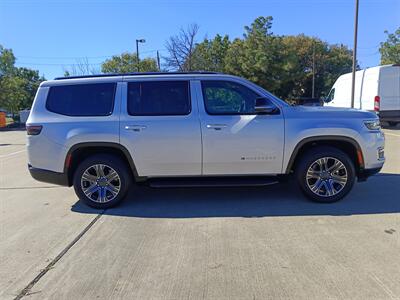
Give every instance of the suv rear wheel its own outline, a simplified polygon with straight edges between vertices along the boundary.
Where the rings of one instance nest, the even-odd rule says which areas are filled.
[[[347,195],[350,191],[355,181],[355,169],[352,161],[349,156],[340,150],[333,147],[323,146],[311,149],[302,156],[300,161],[296,170],[296,175],[297,181],[301,189],[306,196],[313,201],[329,203],[338,201]]]
[[[121,159],[114,155],[102,154],[91,156],[80,163],[75,172],[73,180],[75,191],[80,200],[91,207],[103,209],[117,205],[125,196],[127,192],[130,179],[129,173],[125,165]]]

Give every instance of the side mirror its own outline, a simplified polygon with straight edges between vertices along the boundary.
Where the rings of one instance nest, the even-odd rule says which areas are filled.
[[[270,114],[274,113],[277,109],[277,107],[271,103],[269,99],[262,97],[258,98],[256,98],[255,105],[255,112],[259,114]]]

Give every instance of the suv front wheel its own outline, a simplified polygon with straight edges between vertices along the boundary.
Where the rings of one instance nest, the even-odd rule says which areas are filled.
[[[117,205],[125,196],[128,190],[128,186],[130,178],[129,172],[121,159],[117,156],[105,154],[100,154],[91,156],[81,162],[75,171],[73,181],[75,191],[80,200],[92,207],[103,209]]]
[[[355,169],[352,161],[347,154],[336,148],[327,146],[320,146],[308,150],[302,157],[296,169],[296,175],[297,181],[301,189],[306,196],[313,201],[329,203],[338,201],[347,195],[350,191],[355,181]]]

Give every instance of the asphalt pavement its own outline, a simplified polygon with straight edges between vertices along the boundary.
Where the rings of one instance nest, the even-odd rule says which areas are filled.
[[[318,204],[307,201],[292,183],[260,188],[211,188],[157,190],[143,187],[132,192],[121,206],[103,211],[91,209],[79,202],[72,189],[38,182],[31,178],[26,168],[25,131],[0,132],[0,299],[252,299],[400,299],[400,129],[385,129],[387,162],[381,172],[364,183],[357,183],[350,195],[340,202],[332,204]]]

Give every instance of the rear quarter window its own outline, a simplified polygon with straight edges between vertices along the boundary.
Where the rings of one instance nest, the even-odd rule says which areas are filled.
[[[128,113],[133,116],[155,116],[188,115],[191,111],[191,105],[189,85],[189,81],[145,81],[143,82],[130,82],[128,85]]]
[[[116,83],[97,83],[95,84],[86,84],[66,85],[54,86],[50,87],[49,93],[47,98],[46,105],[47,110],[58,114],[70,116],[107,116],[112,114],[114,105],[114,102]]]

